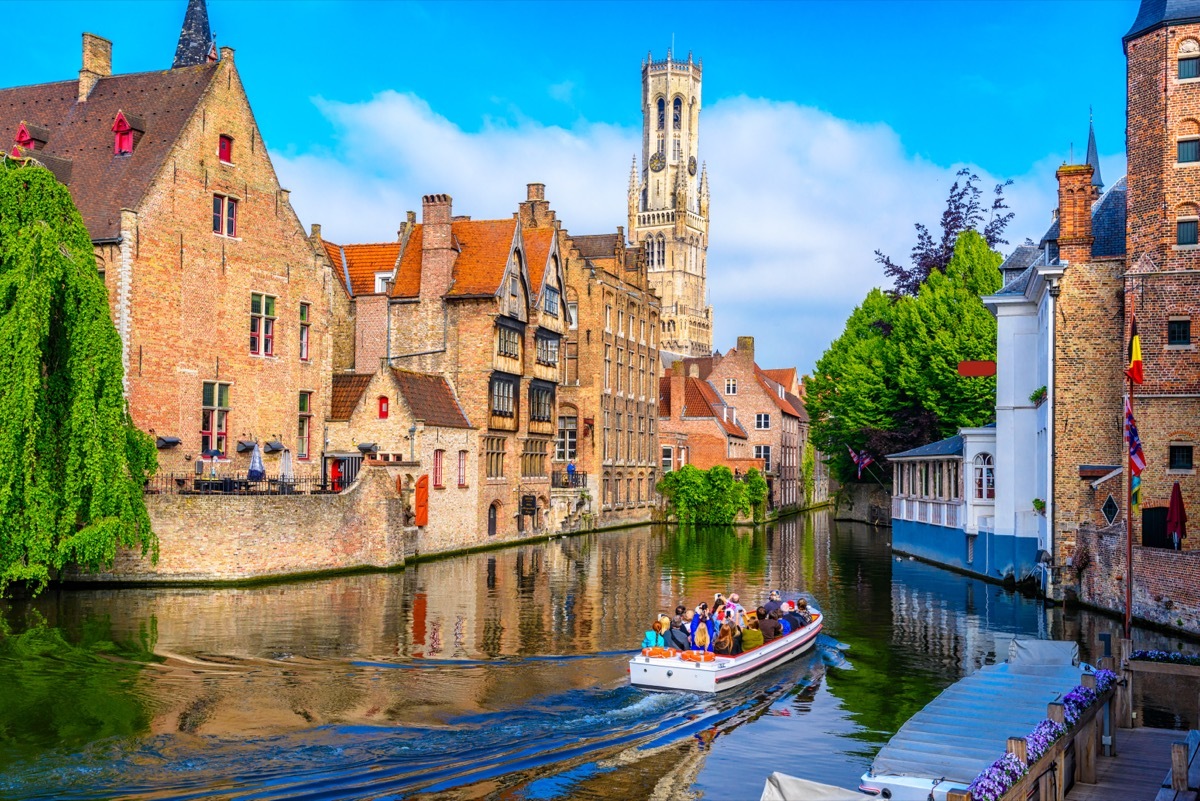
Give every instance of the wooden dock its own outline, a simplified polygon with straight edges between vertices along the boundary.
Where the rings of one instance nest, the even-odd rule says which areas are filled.
[[[1171,770],[1172,743],[1184,739],[1188,733],[1176,730],[1149,728],[1119,729],[1117,739],[1119,754],[1114,758],[1102,757],[1096,760],[1097,784],[1075,784],[1066,796],[1068,801],[1155,801],[1165,777]]]

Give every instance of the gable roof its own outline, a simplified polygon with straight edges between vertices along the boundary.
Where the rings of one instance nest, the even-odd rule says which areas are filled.
[[[66,175],[66,183],[93,240],[116,240],[120,235],[120,209],[137,209],[220,67],[216,62],[179,69],[111,76],[99,79],[84,103],[78,103],[78,80],[0,89],[0,136],[15,137],[21,122],[46,129],[49,135],[43,148],[27,153],[51,167],[61,182]],[[121,110],[129,117],[140,117],[145,130],[130,155],[114,155],[112,125]],[[58,160],[60,169],[54,169],[50,160]]]
[[[582,257],[588,259],[615,259],[620,237],[615,234],[586,235],[572,236],[571,240]]]
[[[329,419],[335,421],[348,421],[367,387],[373,378],[373,374],[344,373],[332,375],[332,388]]]
[[[446,297],[493,295],[497,293],[506,271],[517,224],[515,220],[466,220],[452,222],[452,234],[459,247],[459,252],[454,264],[451,287]],[[526,265],[530,262],[525,253]]]
[[[414,419],[424,420],[425,425],[454,428],[472,428],[470,423],[458,402],[453,391],[444,377],[392,368],[392,373],[400,392],[413,415]]]
[[[756,369],[756,377],[766,393],[782,413],[799,418],[802,413],[793,407],[787,396],[789,395],[783,385],[767,376],[761,369]]]
[[[959,433],[954,436],[932,443],[895,454],[888,454],[887,458],[891,460],[917,458],[927,458],[957,456],[963,456],[963,438]]]
[[[724,411],[727,406],[710,382],[692,377],[686,377],[684,403],[683,415],[691,417],[712,416],[728,435],[744,439],[749,436],[740,423],[734,422],[733,416]]]
[[[536,296],[540,295],[545,274],[556,231],[552,228],[546,227],[524,228],[522,234],[528,267],[531,295]]]
[[[798,383],[797,376],[797,369],[793,367],[792,368],[772,369],[759,369],[762,373],[772,380],[780,384],[786,388]]]
[[[339,245],[323,241],[326,251],[343,286],[349,281],[349,289],[353,296],[375,294],[375,273],[392,272],[400,255],[400,242],[384,243]]]

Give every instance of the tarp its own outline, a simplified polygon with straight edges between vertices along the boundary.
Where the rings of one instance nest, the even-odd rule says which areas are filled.
[[[889,742],[880,750],[872,764],[871,774],[875,776],[908,776],[950,780],[966,785],[1006,751],[1007,737],[1023,737],[1047,716],[1047,705],[1060,698],[1081,682],[1081,669],[1068,663],[1046,665],[1019,663],[987,666],[952,685],[906,722]],[[1036,647],[1019,649],[1024,656],[1031,656]],[[1065,655],[1059,652],[1054,658],[1065,659]]]
[[[863,801],[867,797],[856,790],[849,790],[794,777],[774,771],[767,780],[759,801]]]
[[[1028,664],[1033,665],[1077,665],[1079,659],[1078,644],[1074,642],[1028,639],[1014,639],[1010,641],[1008,661],[1010,665]]]

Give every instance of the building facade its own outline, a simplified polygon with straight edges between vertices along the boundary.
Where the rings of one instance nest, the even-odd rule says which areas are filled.
[[[710,381],[701,378],[700,366],[678,359],[659,381],[659,432],[662,472],[666,473],[690,463],[702,471],[721,464],[736,473],[744,473],[752,467],[763,470],[763,459],[754,459],[746,427],[738,418],[737,408],[727,404]]]
[[[294,475],[317,475],[329,398],[331,274],[322,254],[313,251],[276,175],[229,48],[215,49],[203,0],[190,0],[172,69],[114,76],[111,42],[89,33],[83,36],[82,68],[75,80],[0,90],[0,129],[12,137],[12,154],[44,163],[68,187],[90,233],[122,345],[127,398],[134,423],[157,439],[161,473],[191,473],[200,467],[232,472],[246,471],[254,443],[264,447],[267,473],[277,473],[285,449],[291,452]]]
[[[622,227],[614,234],[569,237],[570,249],[566,272],[567,302],[573,316],[566,337],[566,357],[560,399],[556,470],[561,471],[574,458],[577,475],[585,475],[597,523],[648,520],[655,505],[654,488],[658,478],[657,380],[659,321],[659,301],[649,285],[642,247],[627,247]]]
[[[478,486],[470,539],[475,544],[549,529],[551,468],[557,431],[557,395],[561,369],[562,340],[568,320],[558,222],[544,199],[544,187],[532,183],[527,200],[509,220],[475,220],[454,216],[449,195],[425,195],[420,223],[411,212],[395,242],[378,245],[322,245],[332,264],[342,263],[339,285],[353,301],[353,375],[369,375],[386,369],[444,379],[470,426],[478,430],[478,446],[466,463],[475,469],[469,480]],[[348,435],[361,440],[365,437],[352,429]],[[431,527],[446,524],[431,516]]]
[[[687,356],[703,356],[712,352],[712,310],[707,301],[706,271],[709,219],[709,190],[706,171],[699,159],[698,143],[701,102],[702,64],[689,57],[686,62],[674,60],[669,50],[665,61],[654,61],[649,55],[642,65],[642,107],[643,115],[642,160],[640,173],[635,159],[627,192],[630,240],[644,248],[650,285],[661,300],[660,349]]]

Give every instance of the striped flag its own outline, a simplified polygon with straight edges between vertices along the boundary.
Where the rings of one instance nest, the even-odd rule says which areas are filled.
[[[1125,400],[1125,412],[1124,435],[1127,444],[1132,474],[1135,478],[1140,476],[1146,465],[1143,451],[1133,414],[1130,400],[1128,395]]]
[[[858,480],[861,480],[863,470],[875,460],[864,450],[856,453],[853,449],[847,446],[852,460],[857,467]]]
[[[1135,474],[1131,480],[1131,511],[1134,516],[1138,514],[1140,507],[1140,497],[1141,481],[1140,476]]]
[[[1129,345],[1129,365],[1124,374],[1134,383],[1139,385],[1143,383],[1144,379],[1144,375],[1140,339],[1137,329],[1136,318],[1133,319],[1131,330],[1131,337]]]

